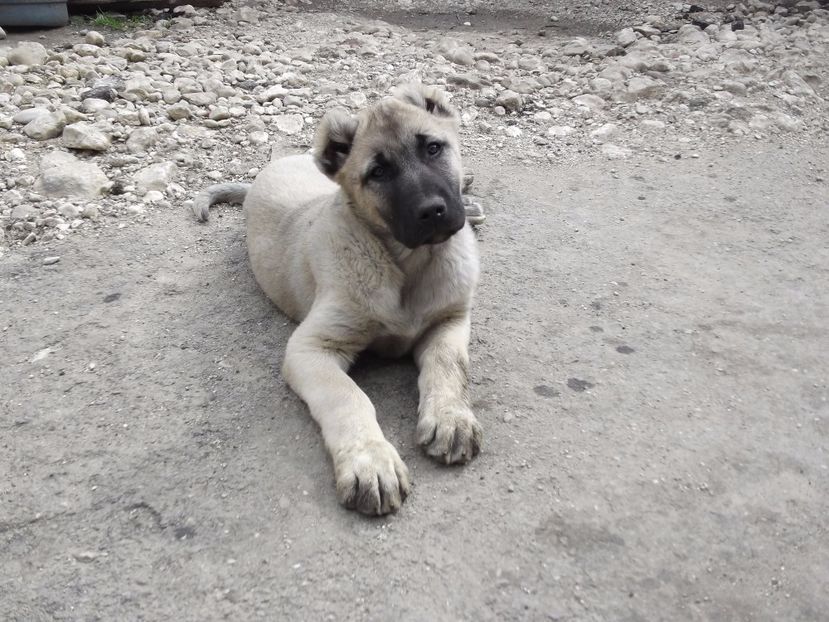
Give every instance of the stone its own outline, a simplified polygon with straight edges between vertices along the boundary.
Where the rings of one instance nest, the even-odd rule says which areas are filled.
[[[78,56],[83,57],[95,57],[100,54],[100,50],[98,46],[87,44],[78,44],[73,46],[73,50]]]
[[[505,135],[510,137],[517,138],[521,136],[523,132],[519,127],[515,126],[508,126],[504,131]]]
[[[38,116],[26,125],[23,129],[24,134],[35,140],[46,140],[60,136],[66,124],[66,117],[62,112],[58,111]]]
[[[268,143],[269,138],[268,134],[264,131],[259,130],[251,132],[248,136],[248,139],[251,144],[256,145],[262,145]]]
[[[126,81],[122,92],[122,96],[129,101],[133,102],[147,100],[150,94],[156,90],[149,78],[145,77],[136,77]]]
[[[22,204],[13,208],[11,215],[11,220],[27,220],[34,219],[40,212],[33,206],[29,204]]]
[[[92,98],[82,99],[82,108],[84,112],[94,115],[101,111],[110,107],[110,103],[102,99]]]
[[[692,24],[685,24],[679,28],[676,36],[679,43],[694,45],[699,45],[708,44],[710,40],[707,34],[701,30],[696,26]]]
[[[467,66],[474,65],[474,57],[471,49],[463,47],[458,47],[446,53],[445,55],[447,59],[456,64]]]
[[[63,204],[57,209],[61,216],[69,220],[76,219],[81,213],[81,209],[74,205],[70,204]]]
[[[348,94],[347,98],[347,102],[350,107],[355,108],[360,108],[366,105],[367,101],[366,97],[362,92],[355,91]]]
[[[775,116],[774,120],[775,124],[780,130],[788,132],[800,130],[802,122],[784,113],[780,112]]]
[[[99,209],[96,205],[88,204],[82,209],[81,216],[86,219],[97,220],[99,213]]]
[[[95,164],[81,161],[72,154],[61,151],[54,151],[44,156],[40,163],[40,175],[35,183],[35,192],[51,197],[64,197],[95,198],[104,194],[112,185],[102,170]]]
[[[579,38],[567,44],[562,50],[562,54],[566,56],[580,56],[585,54],[589,51],[590,47],[585,40]]]
[[[231,117],[229,110],[227,108],[219,106],[210,111],[209,118],[217,121],[228,119]]]
[[[574,128],[570,126],[551,126],[547,131],[547,136],[557,138],[565,137],[570,135],[574,132]]]
[[[496,98],[495,103],[496,105],[501,106],[507,111],[511,111],[515,112],[521,110],[523,106],[523,99],[520,94],[512,90],[508,89],[499,93]]]
[[[636,101],[640,99],[654,97],[660,94],[664,85],[660,82],[646,76],[637,76],[630,79],[624,95],[625,101]]]
[[[617,44],[622,47],[627,47],[631,45],[637,41],[636,33],[633,28],[624,28],[616,33],[615,39]]]
[[[575,104],[586,107],[593,111],[602,110],[605,106],[605,102],[602,98],[592,94],[583,94],[571,99]]]
[[[608,143],[603,145],[601,149],[603,154],[609,159],[613,160],[618,159],[624,159],[630,156],[632,152],[629,148],[623,147]]]
[[[85,36],[85,42],[90,45],[101,47],[105,45],[106,41],[104,36],[100,33],[96,31],[89,31]]]
[[[164,195],[162,192],[155,190],[150,190],[143,196],[142,200],[148,203],[154,204],[160,202],[164,200]]]
[[[169,161],[154,164],[147,167],[136,172],[133,178],[138,194],[143,195],[150,191],[154,191],[164,192],[168,186],[173,180],[177,171],[177,167],[175,163]]]
[[[105,133],[91,124],[84,122],[78,122],[65,126],[62,137],[62,143],[67,147],[73,149],[99,151],[105,151],[111,146],[111,138]]]
[[[288,90],[280,84],[274,84],[262,92],[256,95],[256,100],[260,103],[266,103],[278,98],[283,98],[288,94]]]
[[[190,118],[192,115],[189,105],[185,102],[181,101],[168,107],[166,113],[169,118],[176,121]]]
[[[83,92],[81,95],[81,100],[90,99],[96,99],[103,100],[107,102],[113,102],[117,96],[117,91],[110,85],[102,85],[100,86],[95,86]]]
[[[46,266],[53,265],[59,262],[61,257],[57,256],[47,256],[49,257],[45,257],[42,261],[42,265]]]
[[[274,121],[277,127],[282,133],[290,135],[297,134],[302,130],[304,123],[302,115],[298,114],[286,114],[274,116]]]
[[[194,92],[192,93],[187,93],[183,95],[184,99],[194,105],[199,106],[207,106],[216,102],[218,98],[216,94],[211,92]]]
[[[0,40],[3,40],[7,38],[6,32],[4,31],[2,27],[0,27]]]
[[[607,123],[596,129],[590,132],[590,135],[593,140],[598,143],[602,143],[607,142],[610,138],[616,134],[617,126],[611,123]]]
[[[30,108],[22,110],[12,117],[13,122],[25,125],[37,118],[41,116],[50,114],[51,111],[46,108],[35,107],[37,108]]]
[[[48,52],[42,44],[35,42],[21,42],[7,53],[7,57],[9,65],[24,65],[28,66],[44,64],[48,56]]]
[[[642,131],[653,132],[660,131],[665,129],[666,125],[663,121],[652,119],[645,119],[640,122],[640,128]]]

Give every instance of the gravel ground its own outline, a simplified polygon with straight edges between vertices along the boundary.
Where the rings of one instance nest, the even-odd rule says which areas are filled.
[[[161,14],[150,29],[125,32],[12,33],[0,45],[0,219],[0,341],[4,355],[0,387],[0,620],[317,619],[374,620],[820,620],[829,609],[827,407],[827,210],[829,18],[817,2],[686,6],[657,2],[624,12],[622,4],[515,4],[506,14],[490,4],[401,3],[380,13],[377,3],[302,5],[228,3],[223,9]],[[193,193],[214,180],[250,180],[272,155],[305,150],[322,113],[333,104],[359,108],[411,77],[446,86],[461,113],[468,166],[490,218],[479,231],[484,275],[473,320],[473,398],[487,438],[483,454],[466,469],[443,469],[426,460],[413,442],[417,382],[410,362],[362,361],[353,374],[376,404],[384,429],[412,470],[416,490],[398,515],[370,521],[336,506],[331,471],[316,427],[277,373],[291,325],[261,296],[247,267],[239,208],[219,208],[208,226],[195,225],[186,207]]]

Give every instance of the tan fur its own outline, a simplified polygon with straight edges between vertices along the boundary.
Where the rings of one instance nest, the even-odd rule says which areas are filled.
[[[370,401],[346,372],[359,352],[369,348],[394,357],[413,351],[418,368],[420,399],[417,438],[428,454],[445,464],[466,462],[476,455],[481,442],[481,430],[470,408],[467,379],[470,304],[479,275],[476,242],[468,224],[445,243],[409,249],[392,239],[382,217],[382,205],[358,182],[375,148],[392,148],[395,141],[414,132],[426,131],[443,137],[460,185],[462,179],[456,117],[439,91],[418,86],[409,86],[353,119],[341,110],[329,113],[321,124],[315,143],[316,162],[311,155],[291,156],[272,162],[258,175],[244,201],[249,255],[255,278],[269,298],[285,313],[300,323],[287,344],[283,371],[285,379],[308,406],[321,431],[333,459],[338,496],[342,504],[368,514],[383,514],[397,510],[410,489],[408,472],[394,447],[384,438]],[[351,144],[350,152],[331,182],[318,168],[321,152],[330,140]]]

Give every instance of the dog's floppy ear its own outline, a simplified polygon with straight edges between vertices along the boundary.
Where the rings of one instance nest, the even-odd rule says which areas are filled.
[[[449,103],[447,98],[443,91],[436,87],[428,86],[415,82],[396,87],[392,93],[394,97],[411,104],[424,109],[428,112],[440,117],[452,118],[456,118],[457,114],[453,107]]]
[[[323,118],[315,136],[313,149],[315,161],[320,170],[329,177],[333,178],[343,165],[349,155],[358,124],[358,120],[348,113],[345,109],[336,108],[327,112]]]

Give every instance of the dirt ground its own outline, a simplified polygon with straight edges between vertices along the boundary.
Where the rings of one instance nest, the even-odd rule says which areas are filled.
[[[426,459],[414,442],[417,379],[411,362],[363,361],[353,374],[376,404],[382,426],[412,471],[415,491],[397,515],[372,521],[336,505],[330,465],[315,425],[278,373],[291,325],[259,292],[247,264],[240,210],[220,207],[208,225],[198,226],[184,209],[158,212],[154,223],[107,231],[93,244],[80,232],[54,248],[41,244],[7,256],[0,265],[2,426],[0,450],[0,619],[12,621],[65,620],[821,620],[829,609],[827,405],[829,218],[825,178],[829,149],[818,143],[701,150],[697,159],[592,162],[576,168],[492,168],[484,159],[468,162],[491,215],[479,234],[484,273],[475,310],[471,352],[474,401],[486,434],[484,452],[467,468],[442,468]],[[61,261],[44,267],[42,258],[57,254]]]

